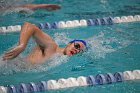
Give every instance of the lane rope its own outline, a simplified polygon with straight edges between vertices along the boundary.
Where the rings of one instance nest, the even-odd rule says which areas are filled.
[[[0,86],[0,93],[25,93],[40,92],[50,90],[54,90],[59,89],[72,87],[85,86],[94,86],[99,85],[110,84],[114,83],[121,82],[129,80],[133,80],[140,79],[140,70],[134,70],[132,71],[117,72],[113,73],[97,74],[96,76],[90,75],[86,77],[84,76],[80,76],[76,78],[72,77],[66,78],[68,79],[61,78],[57,80],[53,80],[43,81],[37,82],[23,83],[20,84],[15,86],[16,85],[10,85],[6,87],[2,86]]]
[[[47,23],[39,23],[37,26],[41,29],[53,29],[66,28],[79,27],[86,26],[90,26],[105,25],[110,25],[118,23],[123,23],[132,22],[136,22],[140,21],[140,15],[133,15],[135,16],[129,15],[131,16],[126,16],[116,17],[112,18],[114,17],[106,17],[102,18],[90,19],[85,20],[85,19],[78,20],[66,21],[62,21],[51,23],[45,22]],[[21,25],[17,25],[13,26],[9,26],[5,27],[7,26],[0,27],[0,33],[13,32],[19,32],[21,29]]]

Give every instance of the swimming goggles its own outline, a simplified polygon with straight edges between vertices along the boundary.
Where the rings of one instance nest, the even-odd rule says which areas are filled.
[[[79,44],[75,42],[74,43],[74,48],[78,50],[79,50],[79,52],[84,50],[82,49],[80,49],[80,44]]]

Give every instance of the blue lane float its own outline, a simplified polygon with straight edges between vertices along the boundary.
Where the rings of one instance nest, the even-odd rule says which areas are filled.
[[[106,17],[102,18],[90,19],[85,20],[85,19],[78,20],[74,20],[70,21],[69,20],[65,22],[66,21],[62,21],[51,23],[45,22],[47,23],[39,23],[37,26],[41,29],[57,29],[77,27],[87,26],[91,26],[104,25],[112,25],[117,23],[121,23],[132,22],[140,21],[140,15],[133,15],[135,16],[129,15],[131,16],[126,16],[116,17],[112,18],[114,17]],[[4,27],[6,26],[0,27],[0,33],[13,32],[17,32],[21,30],[21,25],[16,25],[14,26],[10,26]]]
[[[116,80],[113,74],[111,73],[106,73],[105,76],[107,84],[110,84],[116,82]]]
[[[87,22],[88,26],[92,26],[95,25],[94,21],[92,19],[88,19]]]
[[[92,86],[97,84],[96,80],[94,76],[91,75],[87,77],[87,81],[89,85],[93,85]]]
[[[37,25],[40,29],[44,29],[45,27],[46,26],[42,23],[40,23]]]
[[[124,81],[124,77],[122,72],[116,72],[114,75],[114,76],[116,80],[116,82],[120,82]]]
[[[106,19],[104,18],[102,18],[100,19],[101,25],[107,25],[108,23]]]
[[[17,93],[17,89],[14,85],[10,85],[8,88],[8,93]]]
[[[40,91],[46,91],[47,89],[47,85],[45,81],[42,81],[37,84],[39,92]]]
[[[9,85],[8,87],[0,86],[0,93],[32,93],[46,91],[50,90],[54,90],[58,89],[71,87],[84,86],[94,86],[99,85],[110,84],[114,83],[121,82],[128,80],[133,80],[140,79],[140,70],[132,70],[134,71],[129,71],[121,72],[111,73],[99,74],[95,76],[91,75],[87,76],[88,77],[80,76],[76,78],[71,77],[66,79],[62,78],[61,78],[57,80],[52,80],[36,82],[31,82],[26,84],[22,83],[16,86],[14,85]]]
[[[51,27],[55,29],[59,28],[58,27],[58,24],[59,23],[55,22],[51,24]]]
[[[19,90],[18,88],[19,91],[17,92],[22,93],[27,93],[28,91],[28,90],[25,84],[23,83],[22,82],[19,86]]]
[[[96,26],[97,25],[102,25],[101,22],[102,21],[98,18],[94,20]]]
[[[47,29],[51,29],[52,27],[50,23],[46,22],[44,25],[46,26],[43,26]]]
[[[95,80],[96,78],[96,82],[100,85],[106,84],[106,79],[104,75],[102,74],[98,74],[97,76],[96,74]]]

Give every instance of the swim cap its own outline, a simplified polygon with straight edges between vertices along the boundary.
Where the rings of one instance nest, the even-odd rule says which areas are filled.
[[[87,46],[86,42],[83,40],[75,40],[77,39],[71,41],[68,43],[80,42],[81,42],[86,46]]]

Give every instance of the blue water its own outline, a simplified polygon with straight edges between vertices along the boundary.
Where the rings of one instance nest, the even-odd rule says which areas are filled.
[[[0,70],[0,85],[5,86],[12,84],[15,85],[22,83],[36,82],[44,80],[46,81],[51,79],[55,79],[73,77],[83,76],[94,75],[101,73],[105,73],[109,72],[113,73],[117,71],[122,71],[140,69],[140,30],[140,22],[135,22],[131,23],[126,23],[110,25],[101,26],[81,27],[76,28],[48,30],[42,29],[47,33],[61,46],[65,46],[70,40],[75,39],[84,39],[88,42],[89,48],[85,53],[76,55],[71,57],[63,56],[58,56],[54,57],[45,63],[40,65],[33,66],[26,69],[26,63],[22,61],[20,57],[25,56],[34,45],[34,42],[31,38],[26,49],[18,58],[4,63],[1,59],[2,54],[8,49],[16,44],[18,40],[19,33],[6,33],[0,34]],[[123,16],[140,14],[140,0],[123,0],[119,1],[109,0],[32,0],[30,1],[26,0],[20,3],[38,3],[36,4],[45,3],[54,3],[62,5],[62,9],[55,11],[50,12],[45,10],[29,11],[29,10],[24,13],[20,13],[14,10],[7,11],[1,12],[0,19],[0,27],[3,26],[22,24],[27,21],[36,24],[40,22],[45,23],[43,22],[48,22],[52,23],[52,22],[64,20],[65,21],[69,20],[82,19],[99,18],[111,16],[115,17],[116,16]],[[94,93],[92,92],[99,93],[116,93],[120,92],[123,93],[140,93],[140,80],[135,80],[133,81],[127,81],[120,83],[116,83],[108,85],[86,87],[66,88],[68,89],[55,90],[44,92],[42,93]]]

